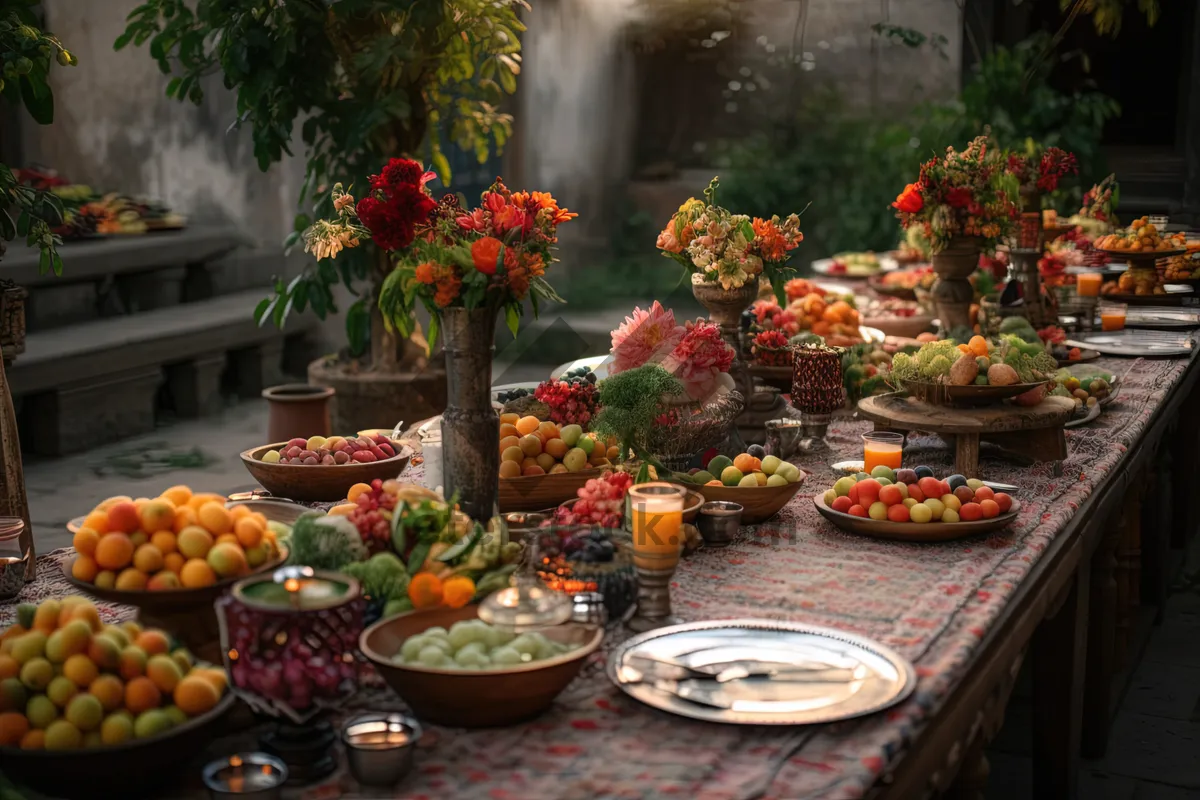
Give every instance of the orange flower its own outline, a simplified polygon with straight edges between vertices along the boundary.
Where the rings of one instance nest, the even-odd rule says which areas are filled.
[[[470,577],[464,576],[454,576],[443,582],[443,603],[451,608],[460,608],[468,604],[473,598],[476,592],[476,585]]]
[[[920,190],[916,184],[907,184],[903,191],[892,204],[898,210],[905,213],[918,213],[923,209],[924,203]]]
[[[544,263],[541,255],[531,254],[525,254],[523,258],[517,251],[510,249],[505,251],[505,277],[510,290],[514,297],[519,300],[524,298],[528,292],[531,280],[536,277],[544,276]]]
[[[452,266],[435,265],[434,270],[436,289],[434,299],[435,304],[439,307],[444,308],[452,304],[459,295],[462,282]]]
[[[443,583],[436,575],[425,571],[413,576],[408,586],[408,595],[415,609],[419,610],[438,607],[442,604],[443,596]]]
[[[471,252],[474,266],[479,271],[490,276],[495,274],[502,246],[500,240],[489,236],[475,241],[471,247]]]
[[[415,277],[418,282],[428,285],[433,284],[435,280],[433,265],[427,262],[417,266],[415,272]]]
[[[772,262],[783,260],[787,253],[787,242],[779,228],[774,222],[755,217],[752,221],[752,227],[759,244],[761,255],[765,261]]]

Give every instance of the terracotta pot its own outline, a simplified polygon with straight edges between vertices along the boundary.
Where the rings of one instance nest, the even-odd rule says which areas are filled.
[[[970,306],[975,293],[968,279],[977,267],[982,246],[982,239],[978,237],[953,237],[944,249],[932,256],[933,270],[939,276],[932,293],[943,328],[948,330],[960,327],[970,327]]]
[[[495,309],[446,308],[441,314],[447,377],[447,406],[442,418],[443,474],[446,498],[456,495],[463,511],[475,520],[486,521],[495,514],[499,481],[499,422],[491,400],[491,364],[494,351]]]
[[[268,439],[273,442],[284,441],[299,437],[307,438],[317,435],[329,437],[332,433],[329,404],[335,392],[333,388],[303,384],[285,384],[264,389],[261,395],[269,402]]]

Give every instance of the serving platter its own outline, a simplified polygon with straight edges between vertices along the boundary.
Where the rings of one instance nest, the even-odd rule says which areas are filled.
[[[1190,355],[1194,347],[1194,341],[1189,334],[1135,329],[1128,329],[1119,331],[1080,333],[1072,334],[1065,344],[1076,347],[1093,349],[1107,355],[1134,357],[1164,357]]]
[[[875,269],[852,268],[854,270],[835,271],[834,266],[838,260],[834,258],[828,258],[815,260],[811,264],[812,271],[816,274],[824,276],[851,279],[864,279],[877,274],[898,269],[900,265],[893,257],[885,255],[877,255],[879,267]]]
[[[895,651],[868,638],[833,629],[792,622],[755,619],[740,619],[689,623],[656,629],[629,639],[616,647],[607,662],[607,675],[620,690],[646,705],[692,719],[731,724],[764,725],[797,725],[827,723],[873,714],[905,700],[917,685],[914,666]],[[729,663],[755,668],[810,669],[811,679],[743,678],[720,683],[710,679],[660,677],[691,670],[710,673]]]
[[[1013,521],[1022,506],[1014,497],[1010,510],[993,518],[952,523],[934,522],[923,523],[897,522],[860,517],[836,511],[826,505],[823,495],[814,495],[813,502],[819,513],[839,528],[848,532],[873,538],[912,542],[944,542],[1001,529]]]
[[[905,382],[905,388],[916,398],[935,405],[980,406],[994,404],[1004,399],[1012,398],[1038,387],[1042,383],[1021,383],[1004,386],[992,385],[957,385],[923,382]]]
[[[1127,309],[1125,322],[1126,328],[1171,329],[1187,329],[1200,328],[1200,311],[1173,307],[1142,306]]]
[[[1093,349],[1086,349],[1080,348],[1080,357],[1074,360],[1068,359],[1056,359],[1057,363],[1060,368],[1085,363],[1096,360],[1101,356],[1100,352]]]

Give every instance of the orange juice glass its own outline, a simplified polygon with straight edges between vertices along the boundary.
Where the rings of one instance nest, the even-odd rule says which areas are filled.
[[[1083,273],[1077,276],[1077,291],[1079,296],[1084,297],[1095,297],[1099,296],[1103,278],[1101,274],[1097,273]]]
[[[633,549],[635,565],[655,569],[675,568],[683,546],[680,532],[683,504],[686,494],[682,487],[666,483],[647,483],[632,487],[629,492],[632,516]]]
[[[901,468],[904,436],[898,433],[877,431],[862,435],[864,447],[864,472],[870,474],[876,466],[886,466],[894,470]]]
[[[1103,331],[1116,331],[1124,329],[1125,325],[1126,313],[1127,308],[1126,304],[1110,303],[1102,303],[1100,306],[1101,327]]]

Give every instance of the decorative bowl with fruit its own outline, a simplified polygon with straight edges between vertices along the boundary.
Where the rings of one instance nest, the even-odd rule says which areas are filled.
[[[163,631],[141,627],[137,622],[104,625],[94,605],[82,596],[46,599],[39,605],[23,604],[17,608],[17,621],[0,634],[0,673],[10,676],[0,682],[0,758],[6,776],[46,794],[58,797],[139,796],[177,780],[181,768],[209,741],[233,701],[224,669],[199,665]]]
[[[500,435],[499,506],[501,512],[544,510],[576,496],[576,492],[603,469],[609,469],[617,455],[616,446],[591,433],[585,433],[579,424],[560,425],[552,421],[543,421],[531,415],[523,417],[507,413],[500,416]]]
[[[444,609],[406,614],[380,621],[363,632],[359,647],[384,679],[422,720],[453,727],[486,727],[508,725],[534,717],[546,710],[579,672],[586,658],[601,645],[604,629],[573,622],[521,635],[478,621],[476,605],[455,609]]]
[[[377,433],[372,439],[364,436],[346,437],[312,437],[265,445],[241,453],[242,462],[254,478],[274,496],[308,502],[329,502],[344,498],[349,488],[356,483],[368,483],[372,480],[394,478],[401,474],[407,466],[412,454],[411,448]]]
[[[748,450],[732,459],[722,455],[713,456],[704,469],[679,477],[690,482],[704,497],[705,501],[719,501],[734,502],[743,506],[742,523],[754,524],[766,521],[784,507],[798,491],[807,474],[795,466],[774,456],[767,455],[761,445],[751,445]]]
[[[937,480],[932,469],[926,466],[895,470],[885,466],[877,466],[870,475],[864,472],[839,478],[830,489],[812,498],[819,513],[843,530],[876,538],[921,542],[944,541],[1003,528],[1016,517],[1021,504],[1007,493],[994,491],[978,479],[971,479],[955,474]]]

